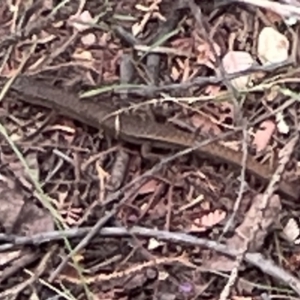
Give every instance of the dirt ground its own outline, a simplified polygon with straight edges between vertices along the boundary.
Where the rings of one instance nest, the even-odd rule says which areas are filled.
[[[0,113],[0,266],[0,299],[94,299],[157,299],[161,300],[192,299],[250,300],[255,299],[300,299],[300,282],[298,275],[300,231],[299,136],[299,65],[300,55],[299,36],[300,0],[263,1],[249,0],[224,1],[168,0],[96,0],[58,1],[52,0],[6,1],[0,3],[1,104]]]

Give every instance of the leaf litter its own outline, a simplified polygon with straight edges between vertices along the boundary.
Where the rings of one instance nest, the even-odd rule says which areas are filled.
[[[248,243],[246,251],[262,253],[264,265],[271,260],[280,265],[283,256],[287,271],[295,272],[290,266],[300,260],[281,236],[288,236],[289,241],[297,243],[299,229],[294,218],[289,216],[286,227],[282,222],[282,216],[299,213],[299,204],[271,195],[263,216],[256,205],[262,201],[264,189],[260,181],[247,177],[241,180],[249,182],[247,190],[243,192],[237,178],[242,176],[227,164],[221,164],[209,159],[200,160],[193,156],[181,158],[121,194],[128,199],[103,226],[140,226],[141,234],[129,238],[112,236],[108,237],[95,236],[53,279],[62,258],[69,253],[68,245],[50,240],[44,244],[18,249],[14,244],[14,238],[20,236],[30,237],[57,232],[55,219],[61,217],[65,227],[76,231],[85,226],[92,226],[115,209],[108,197],[135,178],[139,178],[165,154],[160,151],[155,158],[144,157],[139,148],[119,142],[103,133],[62,116],[48,117],[51,111],[16,102],[17,95],[8,95],[11,101],[1,103],[1,121],[12,140],[23,156],[30,172],[30,177],[5,140],[1,140],[1,151],[0,187],[2,198],[0,221],[4,239],[0,260],[6,272],[0,273],[0,295],[13,295],[20,299],[36,298],[43,299],[60,294],[63,299],[70,299],[61,284],[66,285],[75,299],[101,299],[144,299],[155,296],[161,299],[218,299],[225,296],[228,282],[217,271],[228,271],[239,284],[229,289],[228,299],[254,299],[267,293],[270,297],[284,298],[297,293],[297,284],[290,288],[283,277],[266,270],[264,277],[256,266],[241,264],[235,279],[232,275],[236,261],[215,252],[213,247],[188,246],[172,240],[161,242],[159,237],[147,238],[142,235],[143,228],[154,228],[180,234],[184,232],[200,238],[224,243],[228,248],[240,250]],[[277,7],[286,1],[264,1],[263,7],[253,2],[249,8],[258,6],[257,10],[249,9],[240,3],[214,6],[208,1],[195,2],[159,0],[145,0],[138,2],[129,0],[96,2],[92,1],[68,1],[55,12],[55,1],[41,1],[30,8],[20,1],[13,10],[4,2],[0,5],[1,27],[0,53],[9,52],[2,70],[2,76],[12,77],[35,42],[36,47],[22,71],[23,74],[38,76],[51,83],[77,93],[102,87],[100,100],[124,107],[154,98],[154,105],[142,111],[135,109],[133,113],[150,114],[204,137],[218,136],[239,125],[238,118],[247,120],[248,131],[253,133],[253,141],[245,141],[251,154],[263,156],[263,161],[276,156],[297,130],[298,112],[296,104],[278,111],[288,100],[281,91],[281,87],[297,92],[297,62],[299,58],[297,32],[299,24],[288,25],[286,21],[293,2],[284,7],[282,17]],[[28,277],[25,267],[34,273],[35,265],[43,262],[42,257],[48,260],[41,273],[21,289],[13,289]],[[125,54],[131,58],[133,76],[128,81],[120,76],[120,63]],[[38,181],[48,200],[55,209],[54,215],[44,208],[31,178]],[[223,144],[242,151],[243,139],[237,130],[233,138],[225,140]],[[122,98],[116,88],[109,87],[123,82],[138,85],[138,94],[128,87]],[[223,235],[223,229],[234,210],[234,204],[240,196],[241,200],[229,232]],[[260,226],[255,237],[247,241],[251,227],[258,217]],[[290,157],[285,153],[285,158],[292,166],[299,164],[297,154]],[[196,8],[191,10],[191,3],[201,7],[200,27]],[[225,81],[219,76],[236,74],[241,73],[238,77]],[[30,254],[30,258],[13,262],[11,257],[15,252],[21,259]],[[69,242],[73,249],[81,239],[71,238]],[[176,101],[163,101],[166,95],[172,97]],[[285,290],[278,289],[278,283],[287,285]],[[78,268],[73,263],[81,264],[83,279]],[[294,60],[293,67],[287,66],[290,58]],[[185,101],[183,97],[198,99],[191,102]],[[19,17],[26,12],[26,18]],[[86,282],[87,288],[80,288]]]

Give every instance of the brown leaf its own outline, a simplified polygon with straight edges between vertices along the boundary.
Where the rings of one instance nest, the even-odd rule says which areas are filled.
[[[236,287],[238,292],[244,294],[252,294],[254,289],[255,289],[255,286],[248,281],[246,281],[241,278],[237,280]]]
[[[140,187],[139,192],[140,195],[144,195],[146,194],[153,193],[158,187],[159,183],[160,182],[154,179],[152,179],[148,181]]]
[[[290,128],[286,121],[286,116],[284,116],[282,112],[278,112],[276,115],[276,121],[278,133],[279,131],[282,134],[288,134],[290,130]]]
[[[81,36],[81,41],[83,45],[88,46],[94,45],[96,42],[96,36],[92,33],[88,33],[90,34],[87,34],[82,37]]]
[[[274,133],[276,127],[275,123],[269,120],[267,120],[262,123],[261,123],[260,127],[256,132],[254,137],[253,144],[256,148],[257,152],[263,151],[267,146],[268,145],[273,133]]]
[[[246,70],[251,67],[254,63],[254,60],[250,54],[246,52],[242,51],[229,51],[224,57],[222,61],[224,66],[225,71],[229,74]],[[232,85],[237,89],[242,89],[246,88],[248,84],[251,79],[251,75],[244,75],[231,80]]]
[[[266,236],[270,227],[274,222],[278,216],[281,209],[280,199],[278,195],[273,195],[270,199],[268,208],[262,210],[262,200],[263,195],[261,193],[255,197],[251,206],[249,210],[248,210],[242,223],[235,231],[234,235],[226,241],[226,245],[234,248],[237,250],[244,249],[245,243],[249,242],[248,251],[253,251],[251,252],[259,251],[264,242]],[[235,264],[234,260],[230,259],[224,255],[220,255],[214,254],[212,258],[206,261],[203,266],[206,267],[221,271],[231,271]],[[249,241],[246,239],[250,238],[253,232],[253,227],[255,224],[259,224],[258,229],[255,234],[253,240]],[[263,215],[262,211],[265,213]]]
[[[76,30],[80,32],[85,30],[89,28],[91,26],[87,23],[91,23],[93,20],[93,19],[89,11],[85,10],[79,15],[71,16],[69,20],[69,24]],[[83,23],[80,23],[81,22]],[[85,23],[87,24],[84,24]]]
[[[299,239],[300,231],[299,226],[294,218],[290,218],[287,223],[283,229],[283,232],[284,236],[287,240],[296,244],[299,244]]]
[[[260,33],[258,39],[258,56],[260,60],[263,64],[278,63],[282,62],[288,59],[288,53],[290,45],[289,41],[286,36],[280,33],[272,27],[264,27]]]
[[[80,280],[79,276],[78,271],[73,264],[68,263],[62,270],[59,274],[65,277],[68,277],[75,278],[79,280]],[[78,253],[72,257],[78,263],[80,263],[84,258],[82,254]]]
[[[251,246],[249,247],[249,251],[258,251],[262,245],[270,227],[274,222],[277,218],[281,209],[281,204],[280,199],[278,195],[273,195],[270,199],[268,208],[264,210],[264,214],[263,215],[261,209],[263,194],[259,194],[254,197],[252,204],[249,210],[248,210],[242,223],[236,230],[237,233],[231,238],[227,241],[232,245],[235,245],[236,248],[241,248],[244,243],[244,238],[241,238],[241,236],[245,237],[249,237],[252,231],[254,224],[259,224],[259,229],[256,233],[254,240],[251,241]]]
[[[78,219],[79,220],[83,210],[82,208],[69,208],[64,212],[61,214],[65,213],[66,215],[66,224],[70,225],[71,226],[78,223]]]
[[[212,227],[217,224],[224,220],[226,216],[226,212],[218,209],[213,212],[211,212],[208,214],[201,217],[201,225],[207,227]]]
[[[8,164],[9,168],[13,172],[15,177],[26,187],[30,188],[31,187],[31,183],[30,177],[26,172],[21,162],[14,155],[10,156],[11,155],[4,156],[3,154],[3,161]],[[39,167],[37,157],[37,153],[31,152],[27,153],[24,157],[29,168],[32,176],[38,181],[39,179]]]
[[[219,223],[226,217],[226,213],[223,211],[218,209],[214,211],[204,215],[200,218],[194,220],[189,229],[189,231],[196,232],[203,232],[210,228]]]
[[[54,223],[52,217],[49,212],[37,206],[31,202],[26,202],[23,206],[18,218],[14,225],[13,229],[13,233],[22,235],[31,236],[39,233],[46,232],[54,230]]]
[[[24,203],[24,197],[20,191],[18,191],[14,185],[10,186],[9,186],[4,182],[1,179],[0,184],[0,191],[1,195],[0,202],[0,223],[4,228],[5,230],[9,232],[12,230],[13,226],[17,219]]]
[[[206,266],[212,269],[213,270],[219,271],[228,272],[232,270],[234,266],[234,260],[232,260],[222,255],[218,255],[214,254],[212,258],[206,261],[203,266],[206,267]]]

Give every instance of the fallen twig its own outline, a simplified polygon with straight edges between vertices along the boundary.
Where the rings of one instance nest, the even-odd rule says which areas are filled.
[[[187,244],[189,245],[206,247],[214,250],[218,252],[229,256],[233,258],[237,256],[241,251],[233,248],[232,248],[218,242],[192,236],[188,234],[158,230],[135,226],[130,229],[123,227],[106,227],[97,232],[97,235],[103,237],[130,237],[134,235],[142,237],[153,238],[164,241]],[[0,246],[0,251],[11,249],[14,245],[39,244],[56,240],[61,240],[65,237],[69,239],[74,237],[79,238],[86,235],[88,233],[94,228],[91,227],[85,227],[61,231],[57,231],[34,235],[32,237],[10,236],[0,235],[0,240],[8,239],[12,241],[13,239],[13,243]],[[300,296],[300,281],[294,276],[277,265],[272,261],[263,257],[263,255],[259,253],[246,253],[244,257],[245,261],[259,268],[263,272],[283,282],[288,285]]]

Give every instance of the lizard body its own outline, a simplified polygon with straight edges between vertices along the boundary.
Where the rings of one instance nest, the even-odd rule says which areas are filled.
[[[164,124],[157,123],[150,118],[142,118],[138,115],[123,113],[118,116],[118,122],[116,122],[116,117],[107,117],[116,111],[115,107],[109,103],[99,102],[100,103],[78,98],[79,96],[30,78],[21,76],[17,78],[10,88],[19,100],[40,106],[52,109],[65,116],[72,118],[90,126],[97,128],[102,128],[107,132],[116,136],[127,142],[138,145],[148,142],[155,147],[165,149],[182,149],[197,146],[194,134],[183,131],[168,123]],[[235,151],[218,143],[211,143],[196,149],[195,152],[200,155],[228,163],[241,168],[243,153]],[[248,155],[246,165],[246,171],[265,181],[269,180],[272,174],[268,167],[257,162],[253,156]],[[285,197],[294,200],[299,198],[299,189],[297,189],[291,184],[281,181],[278,188],[279,192]]]

